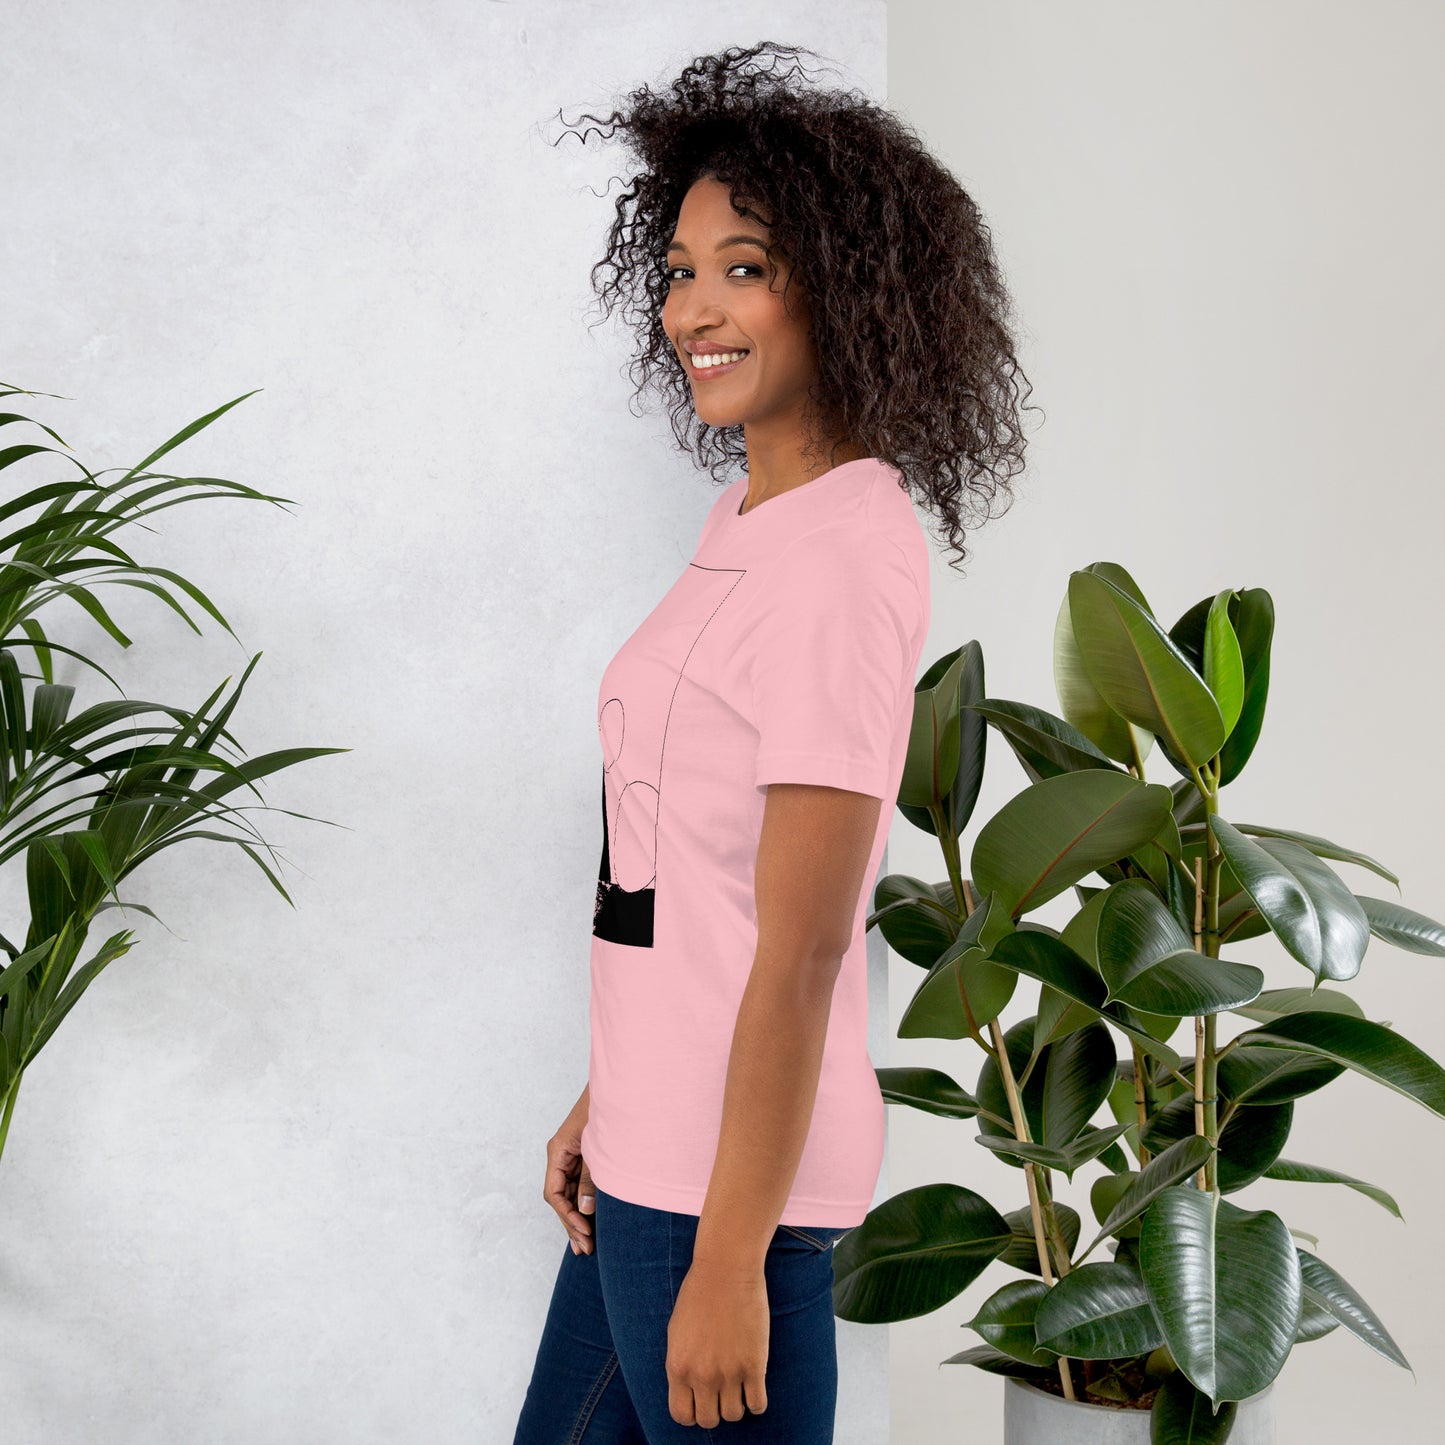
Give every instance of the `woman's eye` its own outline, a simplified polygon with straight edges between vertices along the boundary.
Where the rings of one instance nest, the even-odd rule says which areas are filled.
[[[762,275],[761,267],[748,263],[734,263],[726,269],[730,272],[741,269],[750,274],[757,275]],[[662,275],[664,280],[670,282],[674,280],[675,273],[679,271],[687,271],[691,269],[683,266],[674,266],[672,267],[664,267]]]

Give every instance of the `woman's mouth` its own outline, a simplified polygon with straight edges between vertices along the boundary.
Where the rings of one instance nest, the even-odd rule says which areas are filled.
[[[708,379],[733,371],[750,353],[746,349],[723,353],[689,353],[689,369],[695,380]]]

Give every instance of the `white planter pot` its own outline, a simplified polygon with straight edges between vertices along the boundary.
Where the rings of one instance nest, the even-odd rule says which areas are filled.
[[[1071,1402],[1011,1375],[1005,1379],[1004,1445],[1150,1445],[1150,1411],[1118,1409],[1083,1401]],[[1227,1445],[1275,1445],[1272,1384],[1262,1392],[1241,1402]]]

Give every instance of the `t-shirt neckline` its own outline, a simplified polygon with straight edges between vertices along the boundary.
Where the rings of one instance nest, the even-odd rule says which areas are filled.
[[[851,474],[851,469],[879,465],[879,458],[865,457],[846,461],[793,488],[766,499],[745,512],[735,508],[730,509],[733,518],[740,523],[753,516],[764,507],[778,503],[791,496],[808,492],[813,488],[833,480],[841,474]],[[745,472],[735,484],[741,488],[739,507],[746,501],[746,490],[748,477]]]

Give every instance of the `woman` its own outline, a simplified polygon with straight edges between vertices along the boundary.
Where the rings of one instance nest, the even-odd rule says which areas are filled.
[[[589,1083],[549,1144],[544,1195],[569,1234],[514,1445],[652,1445],[701,1439],[815,1445],[831,1441],[837,1388],[831,1245],[869,1211],[884,1150],[883,1104],[867,1049],[866,904],[898,793],[929,610],[928,548],[908,488],[939,513],[957,547],[964,496],[992,497],[1023,464],[1019,406],[1028,393],[1006,324],[1008,302],[977,207],[901,122],[856,93],[820,92],[759,61],[797,52],[768,42],[696,60],[662,93],[643,88],[604,123],[622,130],[643,164],[610,229],[603,302],[629,301],[639,330],[638,385],[661,384],[680,445],[731,479],[708,514],[691,564],[605,669],[599,696],[603,838],[592,942]]]

